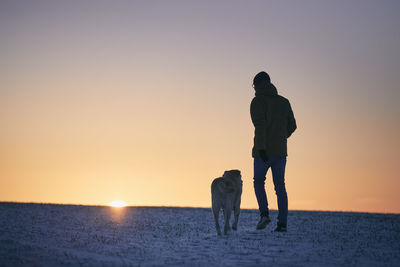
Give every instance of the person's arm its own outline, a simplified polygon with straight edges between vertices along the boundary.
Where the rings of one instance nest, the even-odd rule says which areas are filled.
[[[259,151],[260,150],[265,150],[266,148],[265,136],[266,124],[266,119],[265,108],[264,104],[262,100],[256,97],[251,102],[250,110],[252,122],[255,128],[255,149]]]
[[[288,123],[288,127],[287,132],[288,130],[288,134],[287,138],[289,138],[293,132],[297,129],[296,121],[290,104],[289,102],[289,106]]]

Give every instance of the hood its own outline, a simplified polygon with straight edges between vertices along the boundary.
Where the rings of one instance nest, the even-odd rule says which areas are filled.
[[[276,87],[271,83],[266,86],[268,87],[255,87],[255,94],[256,96],[261,95],[278,95]]]

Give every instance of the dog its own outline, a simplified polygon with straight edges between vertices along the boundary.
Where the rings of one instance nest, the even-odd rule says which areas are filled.
[[[217,233],[219,235],[221,235],[221,231],[219,223],[219,212],[222,208],[225,223],[224,228],[224,234],[226,235],[230,229],[230,220],[232,209],[234,212],[234,221],[232,225],[232,230],[237,230],[238,221],[240,212],[240,208],[242,191],[242,185],[241,174],[239,170],[228,170],[230,171],[225,171],[222,177],[216,178],[213,181],[211,185],[212,205],[212,211],[214,216]]]

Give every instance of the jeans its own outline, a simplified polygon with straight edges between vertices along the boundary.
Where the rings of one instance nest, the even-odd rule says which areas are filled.
[[[283,224],[287,224],[288,206],[288,201],[287,194],[285,186],[285,175],[286,157],[270,157],[266,163],[259,157],[254,157],[254,187],[257,200],[259,207],[260,212],[268,211],[268,204],[267,197],[265,189],[265,185],[266,173],[271,166],[272,171],[273,181],[277,197],[278,207],[279,212],[278,215],[278,223]]]

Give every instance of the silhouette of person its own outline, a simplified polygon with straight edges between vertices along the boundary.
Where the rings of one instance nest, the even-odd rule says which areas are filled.
[[[254,159],[254,187],[260,213],[260,219],[257,225],[256,229],[264,229],[270,221],[267,197],[265,189],[265,182],[267,170],[271,167],[274,185],[278,203],[278,221],[275,231],[280,232],[286,232],[287,228],[288,200],[285,185],[285,171],[287,152],[287,139],[297,128],[293,112],[289,101],[285,98],[279,95],[275,86],[271,83],[269,75],[265,72],[260,72],[253,78],[253,86],[255,90],[255,96],[251,103],[250,110],[252,122],[255,128],[254,141],[254,145],[252,151],[252,156]]]

